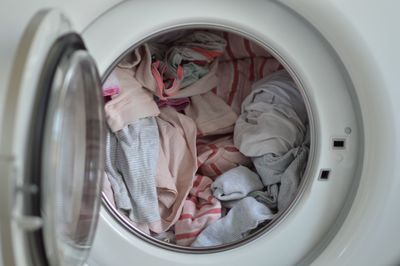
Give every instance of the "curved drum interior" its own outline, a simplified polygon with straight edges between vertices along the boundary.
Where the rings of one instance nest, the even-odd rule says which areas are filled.
[[[146,40],[130,49],[109,68],[108,75],[121,62],[132,56],[136,48],[146,43],[161,43],[170,46],[178,39],[199,31],[212,33],[226,40],[227,44],[222,55],[218,57],[219,63],[217,72],[219,81],[218,85],[213,91],[231,107],[239,116],[241,112],[241,102],[251,93],[252,84],[277,72],[286,71],[291,74],[298,90],[302,97],[307,124],[305,126],[307,133],[303,135],[306,145],[309,149],[308,157],[303,164],[299,183],[295,195],[284,209],[274,210],[273,218],[263,222],[246,236],[238,240],[220,245],[197,247],[184,246],[170,242],[170,238],[160,237],[144,232],[128,218],[124,212],[116,208],[113,191],[106,175],[103,193],[103,204],[121,225],[127,229],[127,233],[131,233],[142,239],[160,247],[180,252],[197,253],[217,252],[233,248],[244,244],[268,232],[281,221],[296,207],[297,202],[311,182],[308,174],[314,157],[314,138],[315,134],[314,121],[306,91],[293,71],[278,54],[267,46],[243,36],[236,32],[219,29],[210,29],[187,28],[167,32],[163,32]],[[329,169],[324,169],[327,171],[321,173],[320,179],[329,178]],[[338,138],[336,145],[346,145],[341,143],[342,139]],[[248,166],[255,171],[254,166]],[[199,141],[197,146],[199,154]]]

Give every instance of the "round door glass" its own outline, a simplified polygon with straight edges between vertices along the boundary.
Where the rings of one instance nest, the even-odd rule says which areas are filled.
[[[82,265],[88,256],[97,224],[100,205],[100,195],[103,175],[104,153],[104,123],[102,105],[102,98],[99,78],[93,61],[86,51],[79,50],[63,57],[55,73],[46,120],[42,166],[43,171],[42,184],[42,215],[44,222],[43,228],[44,238],[48,260],[53,265]]]

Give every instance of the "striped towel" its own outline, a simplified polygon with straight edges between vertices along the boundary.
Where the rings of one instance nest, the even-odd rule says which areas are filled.
[[[225,101],[237,114],[241,114],[241,102],[250,94],[252,85],[256,81],[278,70],[283,69],[282,65],[271,55],[264,49],[257,44],[235,34],[224,32],[225,33],[220,33],[227,42],[227,45],[224,53],[219,59],[219,64],[217,74],[219,81],[217,87],[213,91]]]
[[[214,178],[231,169],[236,167],[240,165],[250,166],[251,164],[250,159],[244,156],[233,144],[233,138],[232,134],[230,134],[216,139],[211,137],[210,139],[206,137],[197,139],[197,160],[199,168],[198,173]]]
[[[196,175],[192,188],[190,191],[189,195],[185,201],[183,207],[179,220],[175,223],[175,230],[176,244],[184,246],[190,246],[197,236],[205,227],[219,219],[221,216],[221,203],[213,196],[210,188],[213,181],[208,176]]]

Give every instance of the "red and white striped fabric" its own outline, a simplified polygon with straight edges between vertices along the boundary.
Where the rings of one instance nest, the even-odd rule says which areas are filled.
[[[185,201],[183,207],[179,220],[175,223],[175,228],[176,244],[184,246],[190,246],[191,244],[206,226],[218,220],[221,216],[221,203],[213,196],[210,188],[213,181],[208,176],[196,175],[193,185],[188,197]]]
[[[278,70],[283,69],[282,65],[264,49],[255,43],[237,35],[225,32],[221,34],[227,40],[227,45],[224,54],[220,57],[220,61],[217,73],[219,80],[217,87],[213,91],[232,107],[233,110],[238,114],[240,114],[241,104],[245,97],[249,95],[253,83],[258,80]]]
[[[236,34],[228,32],[217,32],[216,34],[221,36],[226,40],[227,44],[225,52],[220,58],[221,61],[231,60],[238,59],[261,57],[268,57],[266,58],[272,57],[266,50],[256,43],[251,41]]]
[[[245,156],[234,146],[233,141],[233,134],[214,139],[216,138],[208,138],[206,137],[197,139],[197,162],[199,167],[197,173],[208,176],[214,178],[231,169],[236,167],[240,165],[250,166],[251,164],[250,159]]]

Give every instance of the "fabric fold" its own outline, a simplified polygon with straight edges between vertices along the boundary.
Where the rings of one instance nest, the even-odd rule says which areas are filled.
[[[221,216],[221,203],[212,195],[210,187],[213,181],[209,177],[197,175],[194,181],[192,189],[191,189],[188,197],[185,201],[179,220],[176,222],[175,227],[176,241],[178,245],[189,246],[202,231],[207,226],[218,220]]]

